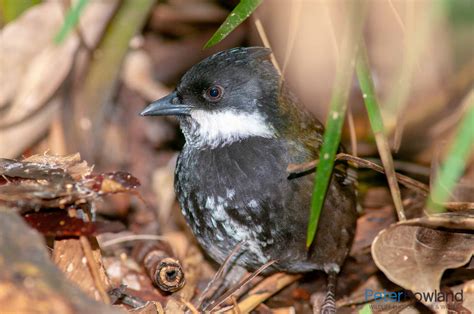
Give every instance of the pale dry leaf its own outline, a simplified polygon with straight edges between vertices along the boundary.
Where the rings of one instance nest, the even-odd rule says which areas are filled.
[[[437,223],[432,219],[424,224],[422,218],[396,224],[379,233],[372,245],[372,256],[379,269],[393,282],[414,292],[429,292],[440,291],[440,281],[445,270],[463,266],[469,261],[474,253],[474,235],[472,231],[473,215],[465,214],[462,219],[458,213],[453,219],[450,213],[436,217]],[[421,301],[426,305],[440,308],[444,306],[425,299]],[[443,230],[435,228],[444,228]]]
[[[49,166],[62,169],[70,175],[73,179],[78,180],[82,179],[86,176],[91,174],[93,168],[92,166],[88,166],[87,161],[81,159],[80,153],[73,154],[64,156],[52,155],[46,153],[42,155],[33,155],[29,157],[22,160],[24,162],[29,162],[49,165]]]
[[[167,225],[171,216],[173,207],[175,203],[176,199],[174,188],[174,172],[176,161],[177,155],[169,161],[167,165],[156,169],[153,174],[152,181],[152,185],[155,192],[158,210],[158,216],[160,223],[165,226]]]
[[[90,266],[86,261],[83,249],[78,239],[64,239],[62,240],[56,240],[54,244],[54,249],[52,255],[52,259],[58,268],[63,272],[65,277],[74,283],[93,299],[97,301],[101,301],[100,295],[94,282],[93,276],[90,270]],[[110,288],[110,285],[102,263],[100,253],[98,250],[94,250],[94,254],[96,259],[101,281]]]
[[[151,58],[145,50],[136,50],[128,53],[125,59],[123,69],[121,76],[127,87],[137,92],[141,95],[148,101],[152,101],[160,98],[168,94],[170,90],[158,82],[154,80],[152,70],[153,72],[153,64]]]
[[[50,41],[37,53],[29,65],[27,70],[22,77],[11,107],[0,119],[0,124],[9,124],[14,123],[30,115],[48,101],[60,86],[69,72],[73,63],[73,59],[76,51],[80,45],[80,40],[77,32],[72,32],[64,43],[57,45]],[[91,45],[98,41],[114,9],[117,2],[115,1],[100,2],[96,1],[89,4],[81,16],[80,24],[85,26],[81,29],[81,33],[87,44]]]
[[[56,97],[34,115],[30,118],[12,126],[7,128],[0,127],[0,156],[7,158],[14,158],[20,155],[28,146],[37,141],[44,135],[49,128],[51,120],[60,107],[61,100],[60,97]]]
[[[45,104],[61,84],[68,73],[72,64],[74,51],[78,48],[79,40],[75,37],[60,46],[50,45],[38,54],[33,60],[22,79],[12,104],[8,111],[0,118],[0,125],[15,123],[30,115],[35,114],[38,109],[41,105]]]
[[[6,208],[0,206],[0,266],[2,270],[0,274],[0,308],[3,313],[73,313],[83,314],[89,313],[117,314],[126,312],[93,300],[80,290],[77,286],[66,279],[64,275],[52,262],[43,237],[36,231],[28,227],[24,220],[18,215],[11,212]]]
[[[42,50],[45,47],[51,43],[54,35],[58,30],[62,24],[63,16],[60,2],[45,2],[35,6],[30,9],[21,16],[12,22],[6,25],[0,32],[0,108],[6,105],[15,95],[25,72],[27,72],[32,61]]]

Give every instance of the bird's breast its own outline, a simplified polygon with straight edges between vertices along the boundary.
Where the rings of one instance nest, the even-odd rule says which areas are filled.
[[[285,202],[285,196],[293,194],[289,190],[286,169],[288,163],[286,149],[279,141],[263,138],[251,138],[218,148],[206,150],[196,150],[191,147],[185,147],[180,155],[176,170],[175,186],[183,213],[197,238],[210,254],[217,260],[222,260],[227,256],[229,248],[246,241],[255,263],[260,265],[269,260],[264,247],[270,246],[275,239],[271,232],[276,229],[273,222],[277,221]]]

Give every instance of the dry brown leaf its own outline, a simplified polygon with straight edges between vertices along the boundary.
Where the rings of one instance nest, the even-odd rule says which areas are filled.
[[[2,31],[0,44],[0,80],[0,107],[11,101],[15,102],[0,118],[0,143],[0,156],[8,158],[15,158],[30,145],[39,139],[48,129],[50,123],[61,104],[62,99],[58,96],[45,104],[62,82],[71,64],[71,50],[69,46],[71,41],[78,45],[77,34],[72,33],[64,44],[68,49],[59,47],[53,48],[52,37],[59,29],[62,22],[61,2],[48,2],[34,7],[22,17],[9,25]],[[80,22],[82,29],[82,37],[89,47],[94,46],[99,40],[103,31],[117,4],[116,0],[103,2],[94,2],[90,4],[84,13]],[[50,25],[50,19],[55,20],[56,10],[61,17],[58,23]],[[48,61],[61,59],[60,63],[62,67],[52,66]],[[13,124],[14,120],[18,122]]]
[[[134,192],[140,184],[138,180],[127,172],[118,172],[94,174],[90,174],[91,170],[86,163],[81,161],[79,154],[62,157],[58,156],[36,155],[27,160],[20,161],[0,158],[0,203],[14,209],[25,212],[47,208],[66,208],[70,206],[77,206],[86,204],[90,206],[103,196],[109,194]]]
[[[0,309],[9,313],[56,313],[60,314],[67,313],[93,313],[116,314],[124,312],[95,301],[90,298],[71,282],[64,277],[51,261],[43,239],[37,232],[27,227],[24,221],[17,214],[0,209]]]
[[[76,32],[72,32],[65,42],[60,45],[54,44],[52,40],[41,49],[30,62],[27,70],[19,82],[12,105],[9,109],[0,119],[0,124],[9,124],[17,122],[33,113],[50,99],[54,93],[62,83],[71,69],[75,52],[79,48],[80,42],[79,36]],[[107,24],[108,19],[115,8],[116,1],[110,1],[102,2],[96,1],[89,3],[81,17],[81,25],[88,25],[80,30],[88,45],[95,43],[99,40],[101,34]],[[22,60],[26,63],[30,60]],[[55,3],[57,7],[61,4]],[[34,32],[31,36],[35,36]]]
[[[153,101],[167,95],[170,91],[168,88],[154,80],[152,70],[153,72],[153,64],[151,58],[145,50],[136,50],[128,53],[125,59],[121,76],[127,87],[137,92],[148,101]]]
[[[0,35],[0,108],[6,105],[15,95],[25,72],[29,71],[29,66],[31,62],[43,48],[51,43],[54,35],[59,29],[62,23],[63,15],[60,1],[56,2],[44,2],[33,7],[13,22],[6,25]]]
[[[2,128],[0,125],[0,156],[7,158],[14,158],[18,156],[30,145],[40,139],[49,128],[52,119],[60,107],[61,103],[60,97],[56,97],[28,119],[7,128]]]
[[[158,211],[158,220],[165,230],[169,224],[169,220],[171,216],[173,207],[176,201],[176,197],[174,189],[174,170],[176,162],[176,158],[174,157],[164,166],[156,169],[153,174],[152,181],[153,190],[155,191],[157,205]]]
[[[76,38],[72,38],[60,46],[56,46],[50,45],[36,56],[28,67],[28,70],[22,78],[12,105],[5,115],[0,119],[0,123],[4,125],[17,122],[25,117],[35,113],[35,111],[49,99],[61,84],[69,71],[72,64],[74,51],[78,48],[79,40]]]
[[[372,243],[372,257],[379,268],[393,282],[416,293],[440,291],[440,280],[445,270],[459,267],[465,265],[471,258],[474,253],[474,236],[473,232],[474,218],[472,214],[448,213],[431,217],[416,219],[394,225],[381,232]],[[444,304],[439,304],[435,300],[431,301],[425,299],[421,301],[426,305],[438,308],[446,308]]]
[[[370,209],[366,209],[364,215],[358,218],[356,232],[353,244],[351,248],[351,255],[354,256],[358,254],[362,254],[368,251],[365,249],[369,248],[377,234],[381,231],[388,227],[393,223],[396,222],[396,218],[394,214],[393,206],[386,206],[376,210]]]
[[[94,280],[79,240],[77,239],[65,239],[55,241],[53,254],[52,256],[52,260],[65,275],[68,279],[77,284],[84,292],[97,301],[101,301],[101,297],[95,285]],[[102,282],[106,285],[107,289],[111,288],[110,284],[106,275],[101,259],[101,255],[99,250],[95,249],[93,253],[98,265]]]
[[[48,165],[49,167],[62,169],[70,175],[73,179],[78,180],[82,179],[86,176],[91,174],[93,166],[89,166],[85,160],[81,160],[81,157],[79,153],[63,156],[45,154],[41,155],[33,155],[29,157],[24,159],[23,162],[27,162]]]

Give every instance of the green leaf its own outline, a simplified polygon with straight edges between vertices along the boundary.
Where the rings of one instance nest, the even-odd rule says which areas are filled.
[[[262,2],[264,0],[241,0],[219,28],[209,40],[205,45],[204,48],[208,48],[215,45],[221,41],[231,32],[252,14],[256,9]]]
[[[389,185],[392,197],[400,221],[406,219],[403,207],[400,190],[396,176],[393,160],[388,140],[385,134],[384,124],[377,99],[371,73],[366,49],[364,41],[362,39],[357,60],[356,69],[357,76],[361,90],[363,94],[364,103],[369,117],[370,125],[375,137],[376,143],[385,171]]]
[[[344,118],[347,106],[347,102],[354,72],[355,60],[357,53],[357,45],[361,36],[366,9],[367,1],[362,1],[356,2],[350,2],[349,20],[346,25],[341,51],[342,53],[336,74],[325,131],[317,168],[311,203],[311,210],[308,224],[306,246],[310,247],[315,237],[320,216],[323,206],[331,176],[334,164],[335,156],[339,146],[342,128],[344,122]]]
[[[41,2],[41,0],[0,0],[0,10],[3,22],[6,23],[13,21],[15,19],[25,11],[31,7]]]
[[[365,304],[362,309],[357,313],[361,314],[372,314],[372,310],[370,304]]]
[[[54,38],[54,42],[57,44],[61,44],[77,24],[81,15],[89,0],[78,0],[73,7],[70,8],[67,13],[63,24],[60,30]]]
[[[458,130],[456,135],[451,144],[446,159],[440,168],[433,187],[427,206],[430,209],[435,212],[440,212],[444,211],[442,204],[448,201],[451,192],[455,187],[457,182],[462,175],[468,161],[470,153],[474,150],[474,92],[471,92],[467,101],[469,101],[468,110]]]

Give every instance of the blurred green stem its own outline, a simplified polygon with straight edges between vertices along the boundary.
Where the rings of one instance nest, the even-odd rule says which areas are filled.
[[[357,47],[361,36],[366,14],[367,0],[361,1],[349,1],[349,11],[343,38],[341,50],[342,54],[337,69],[324,136],[323,144],[320,151],[319,162],[317,168],[311,203],[311,209],[307,232],[307,247],[311,246],[315,236],[319,219],[323,206],[333,169],[336,153],[339,146],[342,128],[347,107],[347,102],[351,85],[353,79],[355,60],[357,56]]]
[[[404,220],[406,219],[403,208],[400,191],[397,180],[389,144],[385,134],[384,126],[382,117],[377,99],[373,82],[371,75],[365,43],[362,39],[361,41],[356,66],[356,73],[363,96],[364,102],[367,110],[372,131],[374,134],[377,146],[385,171],[399,220]]]
[[[446,155],[446,159],[440,168],[431,192],[430,198],[428,199],[427,208],[434,212],[440,212],[444,211],[443,204],[449,200],[450,195],[459,179],[462,175],[474,146],[474,93],[472,90],[468,99],[468,108],[465,116],[463,119]]]
[[[103,38],[96,50],[92,59],[76,104],[76,110],[80,115],[77,120],[86,119],[91,122],[92,128],[85,130],[78,125],[76,129],[81,130],[80,139],[80,143],[81,153],[91,160],[98,155],[102,145],[102,130],[106,116],[106,109],[105,105],[111,101],[121,68],[122,61],[129,49],[129,45],[130,41],[135,34],[140,31],[146,21],[148,15],[156,0],[126,0],[121,2],[120,6],[107,28]]]

